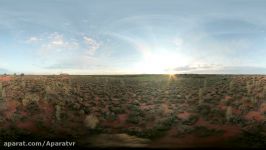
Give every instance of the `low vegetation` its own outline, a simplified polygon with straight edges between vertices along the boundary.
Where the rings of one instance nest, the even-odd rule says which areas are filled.
[[[265,125],[266,101],[266,76],[206,75],[183,75],[176,75],[174,79],[169,79],[169,75],[143,75],[121,76],[72,76],[68,75],[52,76],[31,76],[27,75],[5,76],[0,78],[0,129],[7,132],[0,132],[0,137],[8,134],[17,135],[23,131],[35,135],[50,136],[63,134],[62,137],[75,137],[79,141],[91,136],[104,135],[126,135],[131,138],[143,138],[147,139],[147,143],[167,139],[181,140],[190,137],[197,139],[220,138],[231,140],[236,138],[242,141],[247,141],[251,144],[253,143],[259,147],[263,146],[263,140],[254,141],[249,137],[262,138],[265,136],[257,132],[248,133],[244,132],[248,128],[258,124]],[[259,129],[264,132],[264,125]],[[249,138],[243,138],[246,134]]]

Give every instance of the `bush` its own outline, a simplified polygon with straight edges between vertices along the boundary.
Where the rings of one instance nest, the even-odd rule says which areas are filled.
[[[203,89],[200,88],[199,91],[199,95],[198,93],[199,99],[199,104],[202,104],[203,100]]]
[[[232,112],[232,107],[230,106],[228,106],[226,110],[226,120],[229,122],[232,117],[233,117]]]
[[[121,114],[126,112],[125,111],[123,108],[119,107],[109,107],[109,110],[117,114]]]
[[[133,104],[130,104],[126,107],[131,111],[140,111],[139,107]]]
[[[240,117],[234,116],[232,117],[231,117],[229,121],[234,124],[240,125],[241,126],[245,126],[246,125],[245,120]]]
[[[232,79],[229,84],[229,88],[230,92],[233,91],[234,87],[234,83]]]
[[[130,113],[128,117],[127,122],[135,124],[138,124],[140,121],[141,120],[139,115],[135,113]]]
[[[88,117],[87,115],[84,121],[85,126],[91,129],[95,129],[99,122],[98,118],[96,116],[92,115],[88,115]]]
[[[162,136],[177,122],[177,118],[176,116],[172,116],[163,120],[158,123],[152,128],[147,129],[143,130],[130,129],[126,131],[128,134],[137,136],[139,137],[153,139],[158,138]]]
[[[61,121],[61,107],[58,105],[57,104],[55,108],[56,112],[56,117],[57,121]]]
[[[192,125],[196,123],[198,120],[200,118],[196,115],[191,115],[188,119],[183,122],[183,124],[188,125]]]
[[[108,113],[104,113],[103,115],[104,119],[110,120],[113,121],[117,119],[117,115],[114,113],[109,113],[111,112]]]
[[[173,116],[169,117],[163,120],[156,124],[155,129],[161,131],[166,131],[170,129],[176,122],[177,124],[177,117],[176,116]]]
[[[125,132],[130,135],[132,135],[143,138],[153,139],[158,138],[164,135],[164,132],[158,130],[154,128],[150,128],[142,130],[141,130],[138,128],[127,128],[129,129],[124,129],[124,133]]]
[[[236,142],[242,144],[240,145],[245,145],[246,147],[257,148],[265,148],[266,146],[266,135],[260,130],[255,131],[251,130],[252,131],[247,131],[243,130],[242,134],[239,139],[237,139],[238,141]]]
[[[209,129],[207,127],[201,126],[196,126],[192,132],[194,133],[199,137],[205,137],[215,135],[223,134],[224,132],[223,130]]]
[[[197,112],[203,116],[208,116],[211,110],[210,106],[206,104],[202,104],[197,107]]]

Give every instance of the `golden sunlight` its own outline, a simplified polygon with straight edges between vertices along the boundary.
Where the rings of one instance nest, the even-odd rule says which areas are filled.
[[[137,64],[136,69],[143,73],[152,74],[174,74],[176,73],[175,68],[179,66],[183,66],[185,62],[184,59],[176,54],[164,53],[154,53],[144,57],[142,61],[139,62],[139,64]]]

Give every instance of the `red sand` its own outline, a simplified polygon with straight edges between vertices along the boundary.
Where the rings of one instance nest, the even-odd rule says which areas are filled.
[[[9,101],[8,101],[5,103],[7,108],[8,109],[4,112],[4,116],[9,119],[11,119],[13,114],[16,112],[17,108],[18,102],[11,100]]]
[[[178,114],[178,117],[185,120],[186,119],[188,119],[191,115],[191,113],[185,112]]]
[[[245,115],[245,119],[250,120],[254,120],[259,122],[264,120],[264,116],[260,114],[262,113],[256,111],[252,111],[250,112]]]
[[[33,132],[38,130],[36,127],[35,123],[33,122],[35,121],[28,121],[24,122],[17,122],[17,124],[16,124],[18,128],[25,129],[30,131],[34,131]]]
[[[224,130],[224,135],[216,135],[205,137],[199,137],[196,135],[192,133],[193,134],[187,134],[182,137],[173,137],[174,133],[176,133],[176,128],[172,128],[165,137],[160,138],[154,141],[150,144],[150,147],[170,147],[174,148],[195,147],[209,147],[213,146],[215,147],[219,146],[223,146],[224,142],[224,141],[232,139],[237,137],[241,132],[241,128],[237,126],[231,125],[215,125],[211,124],[207,121],[202,118],[199,118],[199,119],[195,125],[196,126],[204,126],[210,129]],[[187,116],[189,113],[186,112],[181,115]]]
[[[262,103],[264,104],[261,104],[259,111],[262,113],[266,112],[266,103]]]
[[[8,76],[4,76],[6,77],[0,77],[0,81],[8,81],[12,80],[12,78]]]

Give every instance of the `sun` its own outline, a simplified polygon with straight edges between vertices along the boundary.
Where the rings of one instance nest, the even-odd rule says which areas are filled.
[[[138,63],[137,68],[140,72],[150,74],[166,74],[173,75],[177,73],[175,70],[176,67],[183,65],[183,62],[181,57],[176,54],[170,53],[166,53],[160,52],[162,53],[153,53],[146,56]]]
[[[172,80],[176,80],[176,74],[175,73],[172,73],[168,74],[169,78],[167,79]]]

